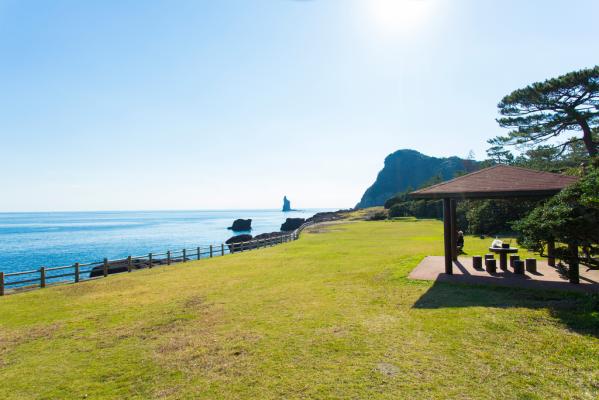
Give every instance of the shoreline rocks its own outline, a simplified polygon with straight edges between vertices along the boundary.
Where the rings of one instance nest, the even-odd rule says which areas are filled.
[[[304,222],[311,222],[316,223],[334,221],[343,219],[349,213],[354,210],[349,209],[347,210],[341,210],[329,212],[324,212],[318,213],[308,219]]]
[[[285,232],[277,231],[279,232],[273,232],[260,234],[254,237],[254,240],[261,240],[274,238],[285,235],[287,233]]]
[[[128,260],[125,259],[121,260],[117,260],[109,261],[107,271],[108,275],[126,272],[128,271]],[[149,267],[149,259],[134,259],[131,260],[131,269],[134,270],[144,269]],[[89,278],[99,277],[103,276],[104,270],[104,265],[97,265],[92,268],[89,274]],[[152,261],[152,266],[168,265],[168,260],[164,257],[162,258],[154,258]],[[180,262],[189,261],[192,259],[188,254],[184,260],[182,256],[175,256],[171,258],[171,264]]]
[[[225,243],[228,247],[230,252],[233,253],[238,251],[242,249],[242,247],[241,243],[250,241],[254,239],[252,235],[248,234],[240,234],[242,235],[237,235],[232,237],[228,239]]]
[[[286,232],[293,231],[297,229],[303,224],[307,221],[303,218],[287,218],[286,220],[281,226],[280,230],[284,232]]]

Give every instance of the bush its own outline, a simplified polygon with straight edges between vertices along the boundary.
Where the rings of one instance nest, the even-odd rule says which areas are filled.
[[[411,216],[409,204],[408,202],[403,202],[405,203],[401,203],[395,204],[389,208],[388,214],[389,218],[405,217],[410,216]]]
[[[403,192],[392,197],[385,201],[384,206],[385,209],[390,209],[395,205],[411,201],[409,197],[408,196],[408,192]]]
[[[520,199],[513,199],[509,200],[475,200],[461,202],[459,205],[459,211],[464,214],[464,218],[467,222],[467,231],[472,234],[484,234],[491,235],[493,234],[513,232],[512,223],[528,215],[539,203],[538,201],[524,201]]]
[[[555,196],[533,210],[529,215],[512,225],[522,235],[519,239],[520,244],[532,250],[542,252],[544,243],[553,240],[559,243],[575,245],[583,249],[585,255],[582,261],[591,264],[597,264],[593,257],[599,254],[599,169],[595,165],[578,182],[563,190]],[[566,259],[571,256],[564,248],[558,248],[555,253],[559,258]]]
[[[368,220],[373,221],[387,220],[387,213],[384,211],[378,211],[368,217]]]
[[[418,218],[433,218],[438,219],[443,217],[443,208],[442,201],[434,200],[414,200],[393,204],[389,210],[389,217],[406,217],[410,216]]]

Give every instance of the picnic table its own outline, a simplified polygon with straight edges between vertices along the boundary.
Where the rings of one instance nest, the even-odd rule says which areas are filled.
[[[506,268],[507,270],[507,254],[513,253],[517,253],[518,252],[518,248],[514,248],[510,247],[509,248],[497,247],[489,247],[489,251],[500,254],[499,255],[500,261],[500,268],[505,270]]]

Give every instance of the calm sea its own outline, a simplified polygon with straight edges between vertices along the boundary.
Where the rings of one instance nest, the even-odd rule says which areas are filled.
[[[278,231],[287,217],[309,217],[322,210],[311,209],[284,213],[277,210],[174,211],[102,212],[5,213],[0,213],[0,271],[7,273],[35,269],[44,266],[48,267],[100,261],[105,257],[114,259],[156,252],[214,244],[220,244],[233,235],[232,231],[226,229],[236,218],[252,218],[253,235],[267,232]]]

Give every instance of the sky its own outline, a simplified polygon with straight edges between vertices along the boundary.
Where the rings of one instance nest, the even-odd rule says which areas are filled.
[[[281,207],[283,194],[289,197],[294,208],[341,208],[354,206],[382,167],[385,156],[399,149],[411,148],[432,156],[467,156],[472,149],[477,159],[485,158],[486,140],[506,132],[496,124],[497,104],[504,95],[527,84],[599,64],[599,1],[494,0],[328,0],[62,1],[0,0],[0,211],[240,209]]]

